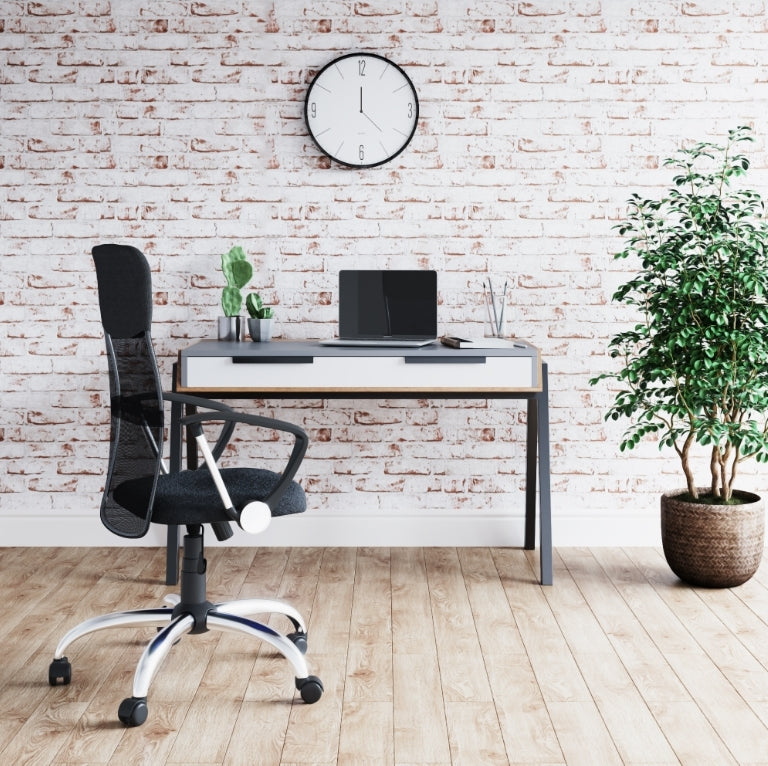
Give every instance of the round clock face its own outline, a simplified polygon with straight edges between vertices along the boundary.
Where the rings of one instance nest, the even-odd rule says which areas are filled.
[[[415,132],[418,118],[418,98],[411,80],[399,66],[379,55],[367,53],[355,53],[342,56],[332,61],[317,73],[309,87],[305,103],[305,118],[310,134],[317,145],[328,157],[344,165],[356,167],[371,167],[382,164],[394,158],[407,146]]]

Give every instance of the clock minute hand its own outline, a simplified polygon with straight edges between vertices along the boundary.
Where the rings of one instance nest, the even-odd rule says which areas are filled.
[[[382,132],[382,129],[380,127],[367,113],[363,112],[363,114],[374,126],[379,132]]]

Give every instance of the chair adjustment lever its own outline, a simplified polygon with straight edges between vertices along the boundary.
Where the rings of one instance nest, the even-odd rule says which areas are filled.
[[[218,541],[222,542],[231,538],[234,534],[231,524],[225,521],[226,522],[213,522],[211,525],[213,531]]]

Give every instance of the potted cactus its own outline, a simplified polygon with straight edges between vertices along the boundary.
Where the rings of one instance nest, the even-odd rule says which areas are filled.
[[[249,314],[248,325],[250,335],[253,341],[258,342],[266,342],[271,340],[272,334],[272,325],[274,314],[273,308],[264,305],[261,296],[257,293],[251,293],[247,296],[246,303],[246,307]]]
[[[242,289],[252,277],[253,267],[247,260],[244,250],[239,246],[234,246],[226,253],[222,254],[221,258],[222,268],[227,284],[223,289],[221,301],[224,316],[219,317],[218,326],[218,334],[219,340],[239,340],[241,336],[241,318],[240,314],[243,304]]]

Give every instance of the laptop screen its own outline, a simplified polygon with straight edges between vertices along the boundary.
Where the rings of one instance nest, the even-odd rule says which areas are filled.
[[[342,338],[352,338],[369,339],[395,337],[410,338],[437,338],[437,273],[432,270],[341,270],[339,274],[339,333]]]

